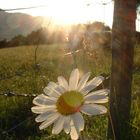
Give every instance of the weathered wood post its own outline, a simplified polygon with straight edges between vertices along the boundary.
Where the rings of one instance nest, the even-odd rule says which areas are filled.
[[[129,123],[130,117],[131,97],[132,72],[133,64],[133,53],[134,45],[135,29],[136,9],[136,0],[115,0],[114,11],[114,15],[112,33],[112,58],[111,79],[110,100],[109,107],[110,111],[109,116],[108,135],[108,139],[123,140],[129,140],[129,134],[130,130]]]

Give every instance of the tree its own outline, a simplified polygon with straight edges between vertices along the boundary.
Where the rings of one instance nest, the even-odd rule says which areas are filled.
[[[114,11],[114,16],[112,32],[112,58],[111,79],[110,100],[110,112],[108,134],[108,138],[112,140],[114,136],[116,140],[122,140],[131,139],[129,133],[131,129],[129,124],[130,118],[131,97],[131,88],[132,78],[133,58],[133,54],[135,30],[136,9],[136,0],[115,0]]]
[[[3,48],[8,46],[8,43],[6,39],[2,39],[4,40],[0,40],[0,48]]]
[[[22,35],[18,35],[14,37],[9,41],[9,42],[8,46],[11,47],[16,46],[20,46],[25,44],[25,37]]]
[[[85,42],[86,49],[93,51],[93,52],[97,50],[97,51],[101,49],[105,49],[105,50],[110,48],[111,36],[111,29],[103,23],[101,22],[93,22],[92,24],[88,24],[86,25],[85,34],[84,38]]]

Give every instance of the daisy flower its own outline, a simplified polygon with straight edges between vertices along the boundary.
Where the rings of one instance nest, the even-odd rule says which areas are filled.
[[[38,122],[42,122],[40,126],[39,125],[40,130],[41,130],[53,124],[52,133],[53,134],[59,134],[63,129],[66,134],[70,134],[72,140],[77,140],[79,137],[80,131],[84,130],[84,119],[82,115],[82,113],[86,114],[87,115],[98,115],[103,114],[107,112],[107,108],[102,105],[98,104],[105,103],[108,101],[108,96],[107,98],[108,91],[107,89],[103,89],[95,91],[91,91],[94,89],[99,85],[101,84],[104,79],[102,76],[98,76],[88,81],[89,78],[91,73],[89,72],[84,75],[79,80],[79,71],[78,69],[74,69],[71,73],[68,83],[66,80],[63,76],[59,76],[58,78],[58,82],[57,83],[53,82],[50,82],[44,89],[44,94],[39,95],[33,99],[33,104],[37,105],[31,108],[31,109],[33,113],[40,114],[36,117],[35,121]]]

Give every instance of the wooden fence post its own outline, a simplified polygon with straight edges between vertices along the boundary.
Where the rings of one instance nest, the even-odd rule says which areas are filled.
[[[130,138],[130,127],[129,127],[131,100],[131,90],[132,78],[133,58],[134,41],[135,33],[135,29],[136,9],[136,0],[115,0],[114,11],[114,15],[112,33],[112,58],[111,79],[110,98],[109,107],[110,111],[109,116],[108,135],[108,139],[123,140],[129,140]]]

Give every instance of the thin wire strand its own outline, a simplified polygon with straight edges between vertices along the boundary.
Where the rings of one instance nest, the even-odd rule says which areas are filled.
[[[27,121],[31,120],[35,117],[33,116],[31,117],[30,117],[19,123],[11,128],[7,130],[2,132],[2,134],[6,134],[12,131],[23,124]]]
[[[47,7],[45,6],[41,5],[43,6],[38,6],[26,7],[17,8],[9,9],[0,9],[0,11],[6,11],[4,12],[9,11],[13,11],[22,10],[31,9],[43,7]]]
[[[116,140],[115,132],[113,123],[110,111],[108,111],[109,118],[112,130],[114,140]]]

